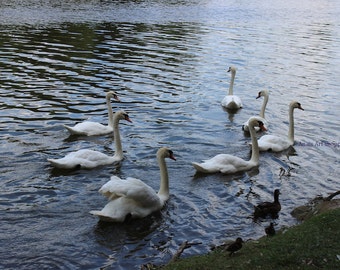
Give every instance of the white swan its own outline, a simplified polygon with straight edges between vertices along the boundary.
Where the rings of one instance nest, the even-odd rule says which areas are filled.
[[[255,98],[257,99],[263,96],[264,98],[262,106],[260,112],[259,116],[265,127],[268,131],[268,122],[265,118],[265,111],[269,98],[269,91],[267,90],[263,90],[259,92],[257,97]],[[248,128],[249,122],[250,117],[243,125],[242,128],[244,131],[249,132],[249,126]],[[256,126],[255,129],[256,132],[260,131],[260,128]]]
[[[284,150],[294,145],[294,120],[293,113],[295,108],[297,108],[301,110],[304,110],[299,102],[295,101],[290,102],[289,111],[289,126],[288,137],[284,137],[272,135],[265,135],[261,137],[258,141],[258,143],[260,151],[268,151],[279,152]]]
[[[81,135],[88,136],[105,135],[111,133],[113,130],[113,114],[112,107],[110,102],[111,98],[113,98],[118,101],[120,101],[117,95],[114,91],[109,91],[106,95],[106,102],[108,110],[108,118],[109,116],[108,124],[107,126],[96,122],[87,121],[79,123],[72,127],[65,125],[64,126],[70,133],[72,135]]]
[[[86,149],[79,150],[75,152],[71,152],[64,157],[59,159],[48,159],[52,166],[63,169],[71,169],[81,167],[79,168],[90,169],[103,165],[107,165],[123,160],[123,153],[120,135],[118,127],[119,120],[124,120],[132,122],[129,117],[127,113],[121,110],[115,113],[113,119],[113,127],[115,148],[115,152],[114,156],[109,156],[100,152],[92,150]]]
[[[234,81],[236,73],[236,68],[232,66],[230,66],[227,72],[231,72],[231,78],[228,95],[225,96],[221,103],[221,105],[227,109],[234,110],[241,108],[243,106],[242,103],[241,99],[237,96],[235,95],[233,95],[233,89]]]
[[[226,154],[220,154],[208,160],[206,160],[202,163],[198,163],[194,162],[192,163],[194,167],[198,172],[209,173],[213,173],[220,172],[226,174],[235,173],[239,171],[245,171],[259,165],[259,152],[256,135],[254,127],[258,125],[261,129],[266,130],[263,124],[258,117],[252,117],[249,122],[250,132],[251,137],[252,141],[252,149],[251,160],[247,161],[243,159],[232,155]]]
[[[127,218],[142,218],[147,216],[152,213],[161,209],[169,197],[169,182],[167,168],[165,158],[176,160],[171,149],[163,147],[157,151],[157,158],[160,170],[160,188],[157,194],[151,186],[149,186],[139,179],[129,177],[125,180],[113,175],[110,180],[100,188],[99,192],[101,193],[109,199],[109,201],[101,211],[90,211],[91,214],[98,216],[101,220],[113,222],[122,222]]]

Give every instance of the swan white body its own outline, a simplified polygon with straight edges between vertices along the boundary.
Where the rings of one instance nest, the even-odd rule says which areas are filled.
[[[241,171],[245,171],[259,165],[259,152],[256,135],[254,127],[259,125],[261,129],[265,130],[262,122],[256,117],[252,117],[249,122],[250,132],[251,137],[252,141],[252,149],[251,160],[247,161],[243,159],[232,155],[226,154],[220,154],[208,160],[206,160],[202,163],[198,163],[194,162],[192,163],[194,167],[198,172],[209,173],[215,173],[220,172],[225,174],[229,174],[234,173]]]
[[[92,136],[105,135],[110,133],[113,132],[113,112],[112,107],[110,102],[111,98],[113,98],[118,101],[119,101],[119,99],[117,95],[114,91],[109,91],[106,95],[106,102],[108,110],[108,116],[109,118],[108,125],[104,125],[100,123],[88,121],[83,122],[79,123],[72,127],[65,125],[64,126],[70,133],[71,135],[75,135]]]
[[[110,180],[102,186],[99,192],[108,198],[110,200],[101,211],[90,211],[91,214],[98,216],[100,220],[112,222],[123,222],[127,217],[134,218],[143,218],[158,210],[162,209],[162,208],[169,197],[169,182],[167,169],[165,161],[165,158],[170,158],[176,160],[171,150],[167,148],[160,148],[157,153],[157,159],[159,164],[161,177],[160,182],[160,188],[157,194],[153,189],[142,181],[138,179],[130,177],[124,180],[116,176],[112,176]]]
[[[229,93],[223,99],[221,103],[221,105],[227,109],[234,110],[241,108],[243,106],[242,103],[241,99],[238,96],[234,95],[233,94],[233,89],[234,81],[236,73],[236,68],[232,66],[231,68],[230,66],[228,72],[231,72],[231,81],[229,87]]]
[[[99,166],[112,164],[112,163],[121,161],[123,158],[123,153],[120,135],[118,128],[119,120],[124,120],[132,122],[129,118],[128,114],[123,111],[119,111],[114,114],[113,121],[113,127],[115,148],[115,152],[114,156],[109,156],[100,152],[92,150],[86,149],[79,150],[75,152],[71,152],[64,157],[59,159],[48,159],[52,166],[63,169],[71,169],[79,167],[86,169],[91,169]]]
[[[261,123],[262,121],[264,125],[267,130],[268,130],[268,122],[265,118],[265,111],[269,98],[269,91],[267,90],[263,90],[258,93],[257,99],[263,96],[264,98],[263,103],[261,108],[260,113],[258,118],[261,119]],[[242,128],[244,131],[249,132],[249,119],[243,124]],[[260,131],[260,128],[256,126],[255,125],[255,130],[256,132]]]
[[[294,145],[294,120],[293,113],[295,108],[297,108],[301,110],[304,110],[299,102],[295,101],[290,102],[289,111],[289,126],[288,137],[284,137],[272,135],[265,135],[261,137],[258,141],[259,150],[262,151],[268,151],[279,152],[284,150]]]

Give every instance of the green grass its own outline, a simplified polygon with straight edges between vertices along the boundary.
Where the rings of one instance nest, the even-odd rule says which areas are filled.
[[[290,228],[283,232],[279,232],[272,238],[264,237],[256,241],[246,242],[241,250],[230,257],[228,253],[218,250],[205,255],[197,256],[181,259],[160,269],[174,270],[215,269],[235,269],[239,270],[246,269],[261,269],[265,270],[294,269],[324,269],[331,270],[340,269],[340,209],[336,209],[313,217],[301,224]]]

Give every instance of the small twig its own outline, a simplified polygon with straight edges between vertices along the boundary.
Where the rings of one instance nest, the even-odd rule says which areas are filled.
[[[202,244],[201,242],[191,243],[187,241],[186,241],[184,242],[183,242],[179,248],[173,256],[169,262],[170,263],[171,263],[177,260],[183,252],[185,249],[189,248],[194,245],[197,245]]]
[[[324,199],[324,200],[329,201],[334,197],[340,194],[340,190],[338,191],[337,191],[333,193]]]

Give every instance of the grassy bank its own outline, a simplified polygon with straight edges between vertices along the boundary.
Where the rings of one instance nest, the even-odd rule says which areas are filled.
[[[218,250],[205,255],[181,259],[160,269],[166,269],[191,270],[198,269],[202,270],[207,269],[262,269],[266,270],[279,269],[318,269],[320,268],[330,270],[340,269],[340,209],[335,209],[319,215],[312,217],[301,224],[278,233],[272,237],[264,237],[256,241],[248,242],[243,245],[242,249],[230,257],[228,253]]]

